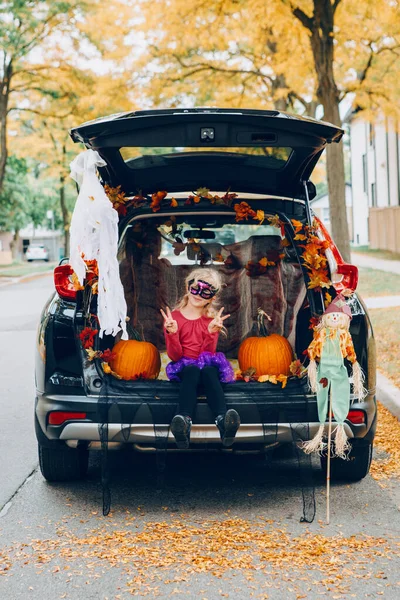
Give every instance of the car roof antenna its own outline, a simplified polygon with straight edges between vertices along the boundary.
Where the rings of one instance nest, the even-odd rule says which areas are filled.
[[[303,181],[303,185],[305,190],[305,205],[307,218],[309,226],[312,226],[312,219],[310,205],[309,193],[308,190],[307,181]]]

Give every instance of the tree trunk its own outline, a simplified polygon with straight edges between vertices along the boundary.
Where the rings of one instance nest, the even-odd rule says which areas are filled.
[[[69,214],[66,206],[65,197],[65,176],[61,174],[60,178],[60,182],[59,195],[63,221],[64,241],[64,257],[69,257]]]
[[[0,83],[0,193],[2,192],[8,155],[7,140],[7,126],[8,110],[10,87],[10,83],[12,75],[12,62],[10,61],[5,68],[4,76]]]
[[[69,233],[70,225],[70,218],[68,209],[66,205],[65,194],[65,181],[64,166],[66,159],[66,147],[64,143],[62,149],[62,154],[61,167],[59,194],[63,221],[64,241],[64,257],[69,257],[69,245],[70,237]]]
[[[310,39],[318,85],[317,92],[317,97],[324,110],[324,120],[340,127],[341,123],[339,111],[339,92],[335,81],[333,68],[334,60],[334,18],[338,2],[332,5],[331,0],[313,0],[314,11],[312,17],[307,16],[301,9],[297,8],[292,9],[294,15],[311,34]],[[329,197],[330,217],[332,235],[344,259],[350,262],[350,249],[345,197],[345,179],[343,142],[330,144],[327,149],[327,173]]]
[[[329,196],[330,219],[332,236],[340,251],[345,261],[350,262],[350,252],[349,233],[345,195],[345,175],[344,162],[343,141],[339,143],[333,143],[328,145],[327,150],[327,176]],[[339,110],[339,103],[335,102],[334,107],[331,106],[328,98],[324,98],[324,103],[325,119],[334,124],[340,125]],[[332,113],[337,113],[336,120],[329,116],[332,107]]]
[[[333,68],[334,60],[334,18],[335,12],[330,0],[314,0],[314,12],[312,20],[311,39],[311,44],[318,81],[317,96],[324,109],[324,120],[341,127],[341,122],[339,110],[339,92],[335,81]],[[332,235],[344,259],[350,262],[350,249],[345,197],[345,179],[343,142],[330,144],[327,149],[327,173],[329,197],[330,219]]]
[[[10,246],[12,254],[12,259],[16,261],[19,257],[18,244],[19,246],[19,229],[16,229],[13,235],[12,241],[10,242]]]

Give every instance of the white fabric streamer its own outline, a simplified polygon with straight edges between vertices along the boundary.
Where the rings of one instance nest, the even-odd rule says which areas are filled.
[[[96,171],[97,167],[106,165],[105,161],[101,158],[97,151],[87,150],[77,156],[70,165],[72,178],[81,186],[71,220],[70,237],[70,264],[82,285],[85,275],[86,269],[84,260],[96,260],[98,265],[98,316],[100,328],[99,336],[103,337],[103,333],[115,335],[122,330],[122,339],[128,339],[126,328],[126,322],[127,310],[123,287],[120,278],[117,256],[118,244],[118,214],[112,205],[99,181]]]
[[[354,393],[360,403],[367,395],[369,391],[364,387],[365,380],[365,376],[358,361],[353,363],[353,385]]]
[[[324,442],[324,431],[325,427],[324,424],[321,424],[318,430],[316,435],[311,440],[307,441],[301,442],[300,446],[306,454],[316,453],[322,456],[323,452],[326,450],[327,446],[326,442]]]
[[[309,365],[307,369],[308,380],[310,388],[312,392],[316,393],[318,388],[317,377],[317,367],[315,359],[311,359]]]

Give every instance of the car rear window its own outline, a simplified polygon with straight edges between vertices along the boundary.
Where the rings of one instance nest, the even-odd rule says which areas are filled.
[[[143,157],[174,157],[180,155],[191,156],[189,155],[219,153],[251,156],[257,162],[257,166],[272,169],[279,169],[283,168],[289,159],[293,149],[289,147],[273,147],[261,146],[253,147],[249,146],[239,147],[231,147],[203,146],[201,147],[148,147],[144,148],[132,147],[124,147],[120,148],[120,153],[127,166],[133,169],[139,166],[138,163]]]
[[[163,224],[157,227],[161,237],[161,248],[159,258],[164,258],[174,265],[198,265],[202,254],[205,265],[220,261],[225,251],[229,253],[235,244],[246,241],[256,236],[264,239],[277,240],[278,245],[281,238],[280,229],[266,224],[261,225],[251,224],[226,224],[221,227],[206,226],[203,230],[209,238],[195,237],[195,231],[200,231],[195,224],[183,223],[178,224],[178,231],[173,231],[170,226]],[[189,241],[194,242],[183,249],[175,243],[180,240],[184,243]]]

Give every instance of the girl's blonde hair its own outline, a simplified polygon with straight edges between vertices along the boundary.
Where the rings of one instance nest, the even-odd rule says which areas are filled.
[[[218,289],[217,295],[220,291],[222,286],[222,280],[218,272],[209,268],[197,268],[190,272],[185,279],[185,293],[181,299],[178,302],[174,310],[180,310],[186,307],[188,303],[189,292],[188,288],[189,282],[193,280],[193,284],[197,284],[199,280],[205,281],[214,287]],[[203,308],[203,314],[208,317],[213,318],[217,315],[218,307],[214,299]]]

